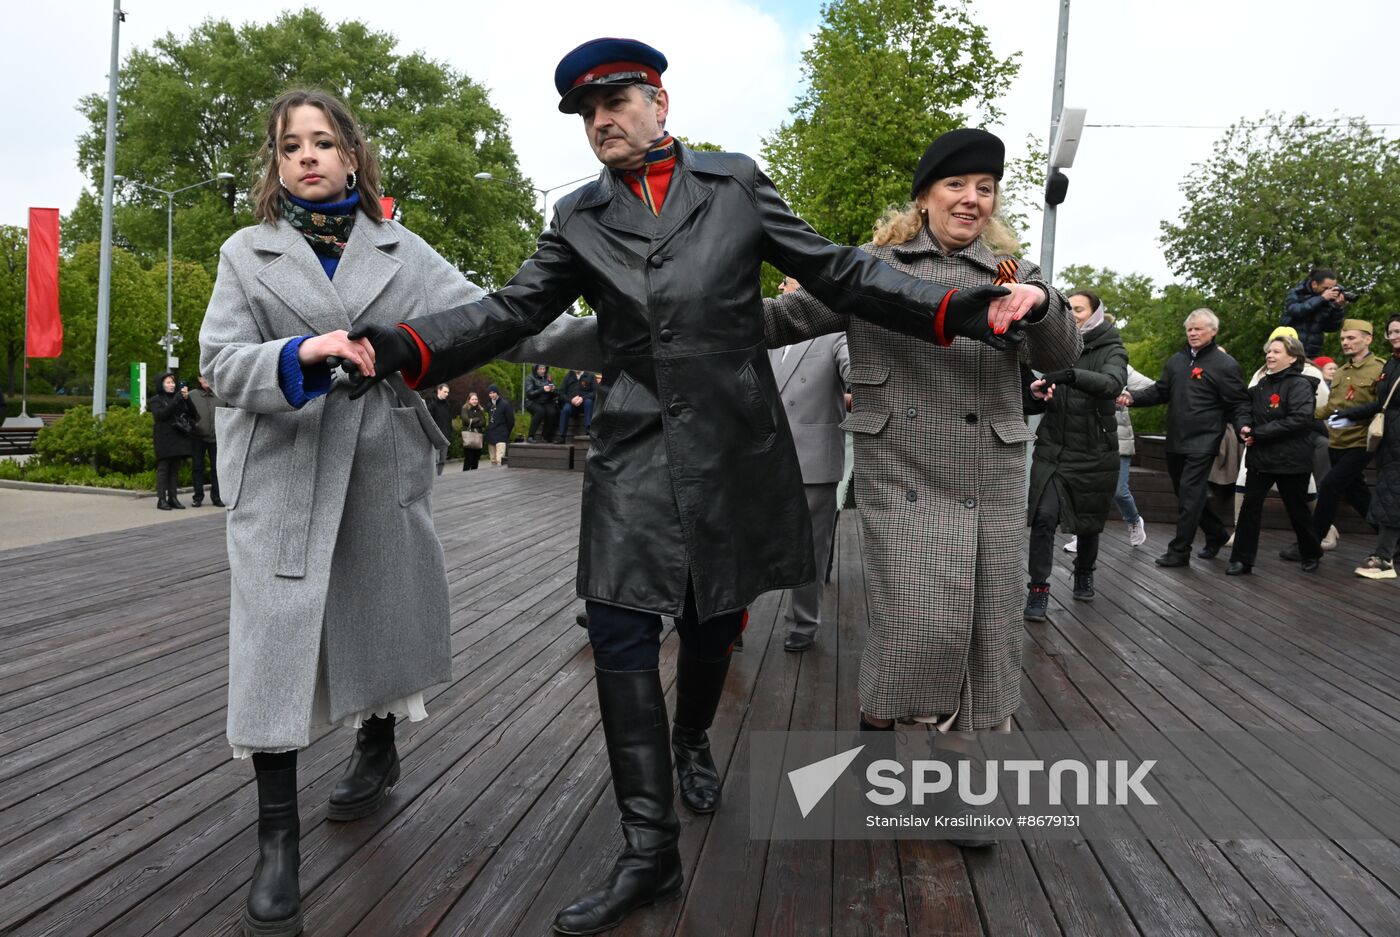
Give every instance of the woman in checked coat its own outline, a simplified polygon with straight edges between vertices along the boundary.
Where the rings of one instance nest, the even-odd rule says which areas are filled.
[[[792,312],[819,304],[804,289],[765,303],[771,344],[785,344],[843,328],[848,337],[854,407],[842,427],[854,433],[856,493],[864,548],[870,617],[859,678],[862,729],[887,729],[897,720],[915,720],[961,731],[1006,728],[1020,701],[1021,613],[1025,503],[1025,443],[1033,437],[1024,420],[1018,353],[960,339],[942,348],[870,327],[860,320],[829,314],[819,331]],[[944,134],[928,148],[915,174],[910,205],[883,218],[866,250],[903,272],[963,289],[995,282],[1040,294],[1040,307],[1027,318],[1021,353],[1035,370],[1054,371],[1073,366],[1082,346],[1064,296],[1042,281],[1036,266],[1012,258],[1016,240],[995,217],[1004,158],[1002,142],[985,131],[964,129]]]

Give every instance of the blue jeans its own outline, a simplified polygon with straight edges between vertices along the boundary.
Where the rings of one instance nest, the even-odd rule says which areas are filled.
[[[560,412],[559,423],[559,436],[561,440],[565,439],[570,418],[576,410],[581,409],[584,415],[584,428],[586,432],[590,429],[594,402],[592,398],[584,398],[580,408],[575,408],[572,402],[565,402]]]
[[[1129,487],[1129,479],[1131,456],[1120,456],[1120,468],[1117,486],[1114,497],[1114,501],[1124,521],[1134,525],[1139,521],[1141,516]]]

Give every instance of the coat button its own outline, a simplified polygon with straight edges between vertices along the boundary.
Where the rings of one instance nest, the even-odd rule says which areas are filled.
[[[906,411],[906,417],[910,419],[915,419],[918,414],[917,408],[913,407],[909,407]]]
[[[916,502],[918,498],[917,492],[913,490],[910,490],[906,492],[905,498],[910,502]]]
[[[968,497],[963,502],[964,508],[973,509],[977,507],[978,501],[977,497]]]
[[[964,420],[969,424],[976,424],[979,419],[978,415],[975,413],[970,413],[965,415]]]
[[[662,329],[658,334],[659,339],[663,342],[670,342],[674,336],[670,329]]]
[[[649,264],[654,268],[661,268],[665,262],[665,258],[659,255],[654,255],[648,259]]]
[[[668,408],[669,415],[673,417],[677,417],[681,415],[684,409],[683,404],[677,402],[671,404]]]

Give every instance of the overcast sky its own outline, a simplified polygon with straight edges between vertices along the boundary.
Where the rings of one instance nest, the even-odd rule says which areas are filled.
[[[762,138],[784,120],[800,83],[800,54],[821,16],[818,0],[714,0],[649,4],[640,18],[636,6],[542,0],[511,3],[498,0],[320,0],[310,3],[333,21],[356,18],[398,36],[401,52],[421,50],[484,83],[508,120],[524,173],[545,188],[597,171],[577,118],[558,114],[551,74],[563,52],[600,34],[636,37],[660,48],[671,61],[664,80],[672,96],[671,130],[756,155]],[[1074,0],[1071,16],[1066,105],[1087,108],[1089,124],[1223,125],[1270,111],[1326,116],[1359,115],[1374,123],[1400,123],[1388,38],[1396,34],[1400,7],[1380,0],[1175,0]],[[24,225],[29,205],[71,210],[85,182],[75,167],[79,96],[106,90],[111,0],[50,0],[5,4],[6,53],[0,60],[0,116],[9,131],[0,140],[0,223]],[[1145,273],[1161,282],[1172,278],[1158,242],[1160,221],[1175,218],[1181,206],[1179,183],[1194,163],[1207,158],[1221,129],[1091,129],[1084,134],[1057,233],[1056,268],[1075,262]],[[1021,72],[1002,106],[1007,116],[999,131],[1016,153],[1029,132],[1047,136],[1059,2],[1053,0],[973,0],[971,7],[1001,55],[1021,54]],[[122,56],[169,31],[182,36],[208,16],[265,22],[297,4],[283,0],[249,0],[220,4],[191,0],[123,0]],[[1036,218],[1031,258],[1039,257],[1040,223]]]

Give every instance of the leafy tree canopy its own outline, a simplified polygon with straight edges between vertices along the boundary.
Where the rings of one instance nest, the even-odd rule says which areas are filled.
[[[1178,221],[1162,223],[1162,243],[1173,272],[1212,298],[1209,304],[1222,318],[1222,333],[1246,369],[1281,316],[1284,296],[1315,264],[1337,269],[1345,286],[1366,291],[1353,314],[1378,321],[1400,304],[1400,141],[1385,139],[1360,118],[1326,121],[1268,114],[1264,119],[1238,122],[1217,141],[1211,158],[1197,165],[1181,186],[1187,202]],[[1336,356],[1340,350],[1335,334],[1329,334],[1324,353]]]
[[[1020,67],[1015,57],[1003,61],[993,53],[985,28],[974,21],[964,0],[832,0],[822,9],[822,22],[803,58],[803,74],[808,86],[791,109],[792,118],[765,140],[762,152],[774,182],[800,216],[833,242],[855,245],[868,241],[875,221],[889,206],[907,203],[913,171],[926,146],[939,134],[958,127],[996,121],[1000,114],[995,102],[1005,92]]]

